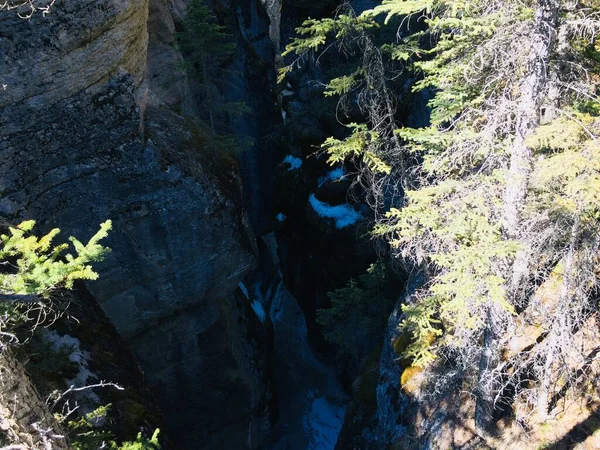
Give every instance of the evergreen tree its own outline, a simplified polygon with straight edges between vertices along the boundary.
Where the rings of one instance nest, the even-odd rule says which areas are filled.
[[[597,290],[599,230],[597,206],[600,195],[598,164],[598,46],[594,38],[600,28],[598,3],[591,1],[532,0],[515,2],[499,0],[384,0],[383,4],[338,27],[360,29],[362,23],[382,15],[386,23],[395,17],[424,16],[428,30],[403,37],[388,46],[389,52],[422,78],[414,86],[415,91],[427,89],[436,93],[431,102],[431,127],[395,129],[403,150],[414,156],[409,172],[418,175],[410,182],[403,202],[388,210],[387,219],[376,224],[375,235],[386,236],[398,256],[428,273],[427,282],[403,309],[405,318],[399,326],[413,337],[404,354],[417,366],[426,367],[441,360],[460,371],[466,386],[472,386],[477,399],[475,416],[477,428],[483,433],[492,429],[496,404],[510,388],[512,401],[523,401],[528,409],[535,406],[544,416],[563,388],[571,388],[573,368],[589,360],[581,341],[583,332],[598,318]],[[360,155],[368,159],[369,143],[376,138],[373,123],[367,120],[345,141],[330,139],[326,144],[333,159]],[[294,51],[325,46],[324,21],[314,21],[299,30],[306,37],[291,44]],[[330,90],[343,95],[352,78],[332,80]],[[425,39],[433,44],[431,49],[423,49]],[[384,171],[383,167],[369,166],[369,170]],[[536,381],[531,385],[532,370]]]
[[[51,448],[62,449],[71,448],[61,433],[61,425],[45,403],[41,399],[29,379],[22,364],[18,361],[11,350],[10,345],[18,342],[15,334],[17,326],[26,326],[32,330],[54,319],[52,296],[53,291],[62,288],[71,288],[76,280],[96,279],[98,275],[89,264],[101,260],[108,250],[99,243],[107,234],[111,227],[111,221],[105,222],[86,245],[71,236],[70,240],[76,254],[64,253],[70,245],[66,244],[53,245],[54,238],[61,232],[57,228],[40,238],[31,234],[35,221],[26,221],[15,227],[9,227],[7,234],[0,235],[0,260],[1,264],[0,279],[0,365],[2,369],[2,382],[0,386],[0,418],[3,424],[1,437],[14,445],[9,448],[47,449]],[[152,448],[140,441],[136,446],[126,448]]]
[[[8,229],[8,233],[0,235],[0,260],[4,269],[0,274],[0,336],[10,343],[16,340],[14,333],[15,327],[24,324],[34,329],[43,324],[42,317],[52,321],[52,293],[58,289],[71,289],[75,280],[95,280],[99,276],[92,268],[91,263],[101,261],[110,250],[99,243],[106,237],[112,226],[111,221],[104,222],[97,233],[85,245],[73,236],[69,239],[75,250],[75,254],[65,253],[70,244],[53,245],[53,241],[61,232],[56,228],[40,238],[32,234],[36,221],[30,220]],[[73,448],[79,450],[94,450],[101,448],[116,450],[159,450],[158,428],[149,440],[139,433],[134,441],[129,441],[118,444],[111,433],[98,428],[98,423],[105,418],[110,405],[102,406],[78,419],[69,421],[67,425],[71,439],[70,446],[63,438],[59,439],[51,435],[58,433],[64,418],[58,414],[53,416],[47,405],[37,398],[38,394],[32,389],[13,389],[9,383],[3,390],[0,386],[0,400],[7,402],[9,409],[19,408],[23,410],[16,421],[9,428],[9,436],[19,444],[22,437],[16,431],[20,430],[25,437],[29,434],[31,448]],[[16,359],[9,347],[0,342],[0,361],[5,382],[27,378],[24,368]],[[44,420],[44,428],[37,428],[27,421]],[[31,318],[32,309],[38,312]],[[11,418],[2,417],[9,423]],[[26,385],[31,386],[28,379]],[[34,443],[33,439],[41,440]]]
[[[101,429],[97,424],[108,419],[106,417],[111,405],[102,406],[91,412],[86,414],[79,418],[68,422],[68,428],[71,435],[74,436],[72,440],[72,446],[74,450],[96,450],[100,449],[115,450],[159,450],[161,448],[158,437],[160,430],[156,429],[150,439],[144,437],[142,433],[138,433],[135,441],[130,441],[124,442],[120,445],[115,441],[112,433]]]
[[[91,268],[91,263],[102,260],[109,250],[99,242],[106,237],[111,227],[111,221],[104,222],[97,233],[85,245],[72,236],[69,240],[77,253],[64,253],[70,246],[65,243],[53,246],[53,241],[61,231],[55,228],[44,236],[39,238],[31,234],[36,222],[32,220],[21,223],[16,227],[9,227],[7,234],[0,235],[0,259],[3,269],[0,273],[0,336],[14,337],[11,333],[16,323],[26,322],[30,320],[28,313],[32,308],[38,312],[38,319],[32,321],[34,327],[39,325],[39,317],[48,314],[52,303],[51,295],[54,290],[62,288],[71,289],[75,280],[95,280],[99,275]]]
[[[98,276],[90,266],[91,262],[100,261],[109,250],[101,245],[99,241],[106,237],[112,225],[110,220],[102,224],[99,231],[85,245],[72,236],[70,240],[76,251],[76,255],[62,253],[70,246],[65,243],[53,247],[52,243],[55,237],[61,232],[57,227],[41,238],[29,234],[35,226],[35,221],[31,220],[22,223],[16,227],[9,227],[8,234],[0,234],[0,260],[4,261],[5,266],[10,261],[15,261],[12,265],[17,270],[6,273],[0,273],[0,300],[7,302],[27,300],[32,296],[48,297],[51,291],[59,287],[72,288],[73,282],[79,279],[95,280]]]
[[[185,30],[178,34],[178,42],[189,63],[187,68],[195,74],[201,88],[202,96],[199,103],[204,110],[204,115],[209,128],[213,146],[222,150],[229,149],[242,149],[249,144],[231,134],[231,119],[251,112],[243,102],[226,102],[223,93],[227,89],[226,82],[229,72],[225,67],[236,51],[234,37],[226,31],[225,27],[219,24],[215,15],[210,7],[202,0],[192,0],[187,7],[186,14],[183,23]]]
[[[402,196],[403,185],[407,185],[408,175],[406,168],[405,153],[395,130],[396,96],[389,86],[390,79],[398,73],[390,73],[389,56],[386,62],[386,52],[377,46],[371,32],[379,28],[377,22],[367,16],[357,16],[349,4],[343,3],[333,19],[327,18],[319,20],[308,19],[296,30],[300,36],[291,41],[283,55],[294,53],[297,57],[291,64],[280,69],[280,82],[295,65],[308,58],[320,59],[324,51],[336,50],[339,57],[359,60],[352,73],[333,78],[327,85],[324,93],[325,97],[340,96],[339,111],[344,113],[355,103],[366,119],[366,123],[345,123],[349,134],[343,139],[329,137],[321,147],[329,153],[328,163],[332,165],[347,160],[351,160],[361,173],[355,180],[365,192],[365,200],[377,214],[383,211],[385,204],[393,203]],[[342,122],[345,117],[337,117]]]
[[[370,349],[378,343],[373,342],[374,338],[381,338],[387,320],[386,315],[392,308],[393,302],[384,291],[387,276],[383,263],[378,263],[370,266],[366,273],[360,276],[358,280],[351,279],[344,287],[333,291],[328,294],[331,301],[331,307],[317,310],[317,321],[323,330],[323,334],[328,341],[336,346],[340,357],[349,361],[352,367],[357,368]]]

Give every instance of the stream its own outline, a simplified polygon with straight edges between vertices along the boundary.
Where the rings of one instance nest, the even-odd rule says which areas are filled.
[[[345,393],[335,369],[323,361],[309,343],[307,327],[304,314],[293,295],[284,286],[280,272],[277,254],[277,244],[273,233],[262,237],[268,249],[268,255],[261,254],[262,263],[256,278],[247,286],[241,282],[240,287],[249,300],[258,317],[262,320],[267,320],[265,311],[269,311],[269,316],[274,328],[275,386],[278,409],[278,421],[274,427],[272,437],[264,450],[334,450],[350,399]]]

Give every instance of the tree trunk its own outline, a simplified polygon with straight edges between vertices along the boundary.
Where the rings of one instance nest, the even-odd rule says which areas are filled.
[[[571,233],[568,252],[565,261],[565,266],[559,301],[554,315],[557,321],[552,321],[550,335],[547,340],[548,344],[548,349],[546,355],[546,359],[538,393],[538,412],[543,418],[547,418],[550,395],[550,388],[553,378],[553,368],[555,357],[559,349],[561,337],[565,337],[571,333],[571,329],[569,305],[573,299],[570,294],[571,284],[571,277],[575,270],[574,265],[576,246],[579,235],[580,221],[579,217],[576,217],[571,229]]]
[[[542,378],[540,381],[540,387],[538,392],[537,405],[538,414],[543,418],[546,418],[548,413],[548,408],[550,396],[550,389],[552,378],[552,369],[554,362],[556,338],[555,340],[553,335],[548,343],[549,348],[547,353],[543,371]]]
[[[497,390],[496,375],[494,369],[498,366],[499,360],[499,350],[498,346],[501,332],[501,327],[499,321],[499,313],[498,309],[495,305],[491,305],[488,309],[487,313],[486,328],[484,331],[483,346],[479,364],[479,373],[478,384],[476,392],[477,399],[475,413],[475,422],[477,430],[483,434],[487,433],[492,427],[493,423],[495,397]]]
[[[525,202],[532,166],[532,154],[526,143],[527,139],[539,125],[542,106],[547,88],[547,68],[553,44],[556,39],[557,21],[560,4],[560,0],[538,0],[533,34],[526,44],[529,49],[528,65],[524,69],[527,75],[519,87],[518,109],[515,121],[515,136],[510,151],[510,160],[504,197],[504,237],[509,240],[519,240],[521,236],[521,212]],[[476,425],[479,432],[483,434],[489,432],[493,423],[494,400],[497,394],[494,380],[499,357],[500,339],[503,333],[497,315],[498,306],[491,304],[488,308],[488,316],[484,336],[483,348],[479,366],[476,412]],[[520,304],[524,296],[528,269],[527,252],[523,250],[518,252],[512,265],[507,288],[508,300],[514,305]]]

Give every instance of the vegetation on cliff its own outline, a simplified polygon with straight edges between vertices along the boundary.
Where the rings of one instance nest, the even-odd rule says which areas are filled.
[[[101,406],[89,413],[79,416],[79,401],[72,402],[69,395],[89,389],[111,386],[123,389],[113,383],[100,382],[94,385],[77,386],[73,384],[65,392],[53,391],[43,402],[31,381],[44,382],[40,374],[55,377],[66,376],[66,372],[73,363],[66,348],[61,346],[58,351],[53,351],[47,340],[42,340],[46,345],[36,364],[37,379],[33,380],[16,357],[15,350],[19,350],[20,335],[30,342],[66,312],[68,304],[58,301],[60,291],[72,289],[76,280],[95,280],[98,276],[90,264],[102,260],[109,249],[100,244],[111,228],[111,221],[104,222],[97,233],[85,245],[73,236],[69,239],[76,253],[65,253],[70,245],[65,243],[54,245],[53,240],[61,233],[58,228],[41,237],[31,234],[36,222],[31,220],[9,228],[7,233],[0,235],[0,259],[2,266],[0,277],[0,371],[1,378],[0,397],[0,444],[15,448],[39,449],[56,448],[72,448],[80,450],[94,450],[101,448],[120,450],[159,450],[158,431],[148,440],[140,432],[134,440],[117,444],[111,432],[104,430],[101,425],[106,419],[109,406]],[[79,371],[76,363],[75,374]]]
[[[346,360],[350,370],[357,368],[368,354],[371,348],[378,346],[384,332],[388,314],[393,306],[393,301],[386,286],[387,276],[385,268],[381,262],[373,265],[357,280],[351,279],[344,287],[330,292],[331,307],[317,310],[317,321],[322,328],[324,337],[336,347],[340,358]]]
[[[65,243],[53,245],[53,240],[60,234],[60,229],[56,228],[39,238],[31,234],[36,222],[32,220],[22,223],[16,227],[9,227],[7,234],[0,235],[0,260],[4,269],[0,274],[0,305],[2,317],[0,321],[0,335],[4,338],[0,343],[2,349],[6,344],[6,340],[11,341],[17,338],[10,332],[20,323],[30,324],[34,328],[43,323],[51,314],[53,308],[51,296],[52,292],[59,289],[71,289],[76,280],[96,280],[98,276],[90,264],[101,259],[110,250],[100,244],[100,240],[106,237],[112,225],[110,221],[104,222],[97,233],[85,245],[73,237],[69,238],[76,251],[75,255],[65,252],[70,246]]]
[[[331,80],[324,93],[352,100],[360,107],[364,123],[347,122],[348,135],[323,142],[331,163],[350,160],[360,169],[358,179],[376,215],[374,234],[386,239],[393,255],[425,275],[425,281],[404,306],[399,327],[411,339],[401,353],[413,366],[426,369],[421,392],[438,397],[460,389],[471,392],[476,400],[470,414],[481,437],[491,436],[503,411],[512,410],[513,419],[526,428],[554,413],[559,400],[598,397],[589,382],[598,368],[593,363],[599,342],[591,337],[598,322],[598,283],[600,228],[597,203],[600,199],[598,64],[599,5],[592,1],[565,2],[557,0],[521,1],[385,0],[380,6],[356,16],[349,7],[343,7],[334,19],[306,20],[287,50],[299,56],[281,75],[306,59],[335,49],[341,59],[358,50],[363,56],[361,65],[351,73]],[[415,128],[399,125],[395,113],[399,95],[408,94],[392,90],[398,73],[411,73],[413,95],[430,96],[430,126]],[[397,31],[394,41],[378,42],[374,37],[377,29],[391,27]],[[422,32],[415,23],[426,22]]]
[[[230,70],[226,68],[236,51],[234,36],[228,33],[225,26],[220,25],[215,14],[204,0],[192,0],[187,8],[183,24],[184,30],[178,34],[179,45],[187,61],[185,68],[193,73],[200,88],[200,92],[198,104],[202,106],[203,110],[201,114],[208,127],[208,134],[207,147],[218,152],[236,152],[242,150],[249,145],[246,139],[236,135],[232,127],[232,119],[252,112],[244,102],[226,101],[226,91],[232,87],[227,85]]]

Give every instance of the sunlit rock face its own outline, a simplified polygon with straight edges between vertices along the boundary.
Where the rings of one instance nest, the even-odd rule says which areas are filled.
[[[6,11],[0,12],[0,224],[14,224],[25,218],[37,219],[41,231],[57,226],[85,241],[104,219],[113,219],[113,229],[107,242],[113,251],[98,267],[100,280],[88,284],[91,292],[131,348],[160,400],[175,448],[257,448],[268,429],[267,336],[261,323],[245,323],[246,305],[231,295],[244,274],[254,265],[255,247],[237,191],[224,191],[216,177],[197,164],[181,164],[184,153],[202,151],[180,112],[193,113],[193,104],[188,101],[186,80],[174,82],[181,59],[174,48],[172,6],[169,0],[152,0],[150,21],[148,0],[58,0],[49,15],[37,14],[27,22]]]
[[[63,1],[56,3],[50,14],[44,15],[39,11],[29,20],[20,19],[16,11],[3,10],[0,14],[0,39],[2,46],[0,57],[0,114],[2,133],[32,125],[30,116],[24,115],[19,119],[14,112],[27,111],[30,115],[40,113],[49,106],[88,89],[98,89],[119,72],[131,74],[137,85],[142,81],[145,72],[148,36],[146,29],[148,0],[83,0]]]

